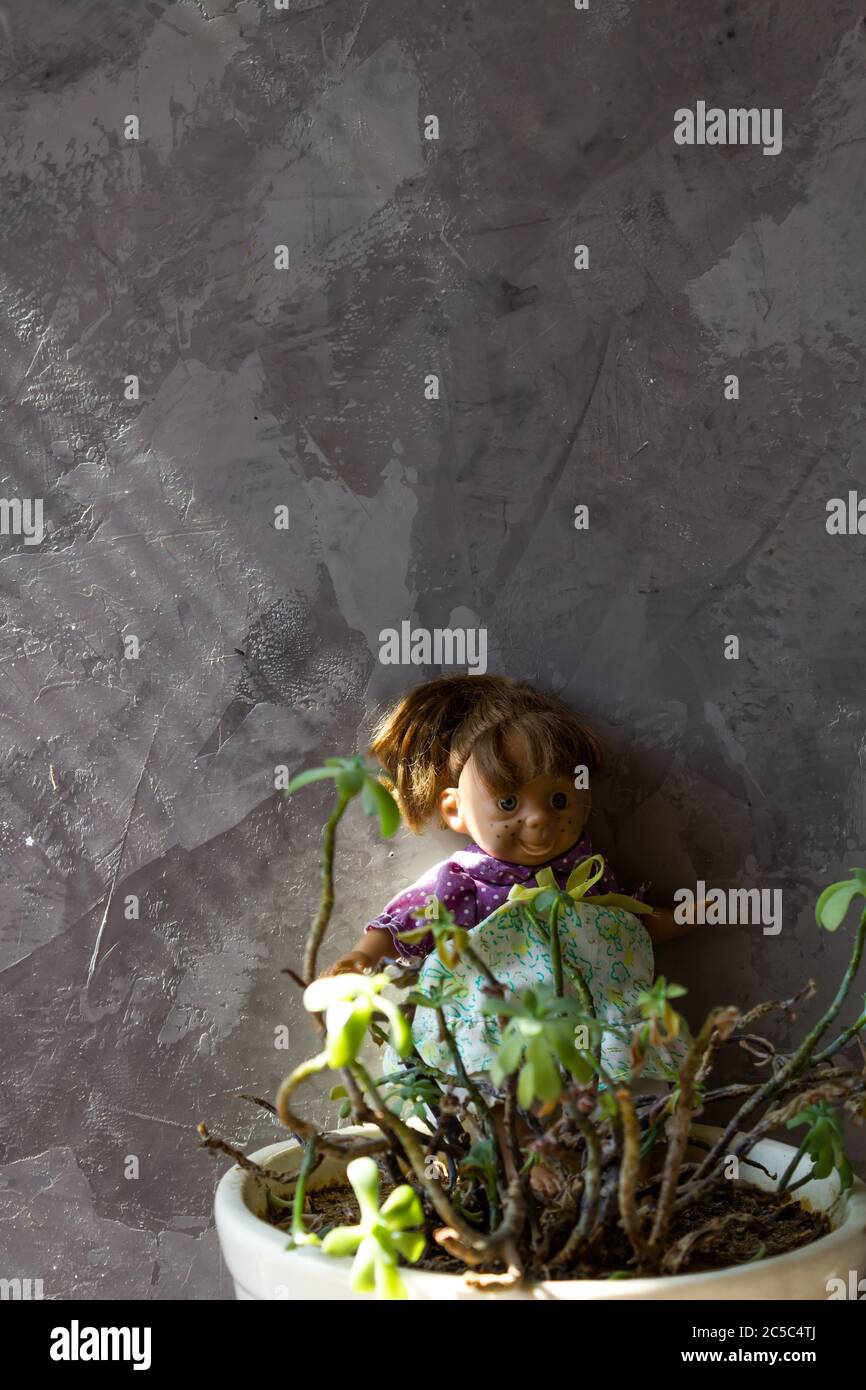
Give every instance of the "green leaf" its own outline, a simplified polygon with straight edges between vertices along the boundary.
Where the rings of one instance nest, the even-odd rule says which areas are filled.
[[[386,839],[391,837],[400,826],[401,818],[399,808],[394,798],[381,783],[369,778],[365,781],[362,796],[362,803],[367,814],[377,814],[381,836]]]
[[[518,1080],[517,1097],[519,1105],[525,1109],[529,1109],[536,1093],[535,1072],[532,1062],[528,1060],[521,1070]]]
[[[582,1085],[586,1085],[591,1079],[593,1074],[592,1068],[588,1062],[575,1047],[573,1039],[567,1031],[558,1029],[549,1029],[547,1034],[550,1045],[561,1063],[575,1078]]]
[[[303,1003],[306,1010],[312,1013],[319,1013],[324,1011],[337,1001],[351,999],[357,990],[357,980],[365,980],[365,976],[351,976],[348,972],[342,975],[316,979],[304,990]]]
[[[324,1236],[321,1248],[326,1255],[337,1257],[343,1257],[354,1254],[358,1249],[365,1235],[365,1228],[359,1225],[333,1228]]]
[[[422,1232],[399,1231],[393,1234],[392,1239],[401,1256],[409,1263],[414,1263],[422,1257],[426,1244],[426,1238]]]
[[[408,1300],[408,1292],[396,1265],[387,1263],[383,1260],[377,1260],[375,1267],[375,1288],[378,1298],[389,1301]]]
[[[335,773],[335,780],[338,791],[347,799],[355,796],[361,791],[364,784],[364,778],[360,770],[354,769],[349,770],[341,769]]]
[[[555,1101],[562,1092],[561,1078],[551,1058],[549,1049],[543,1037],[535,1037],[528,1046],[528,1054],[534,1068],[536,1093],[543,1101]]]
[[[274,1210],[279,1212],[288,1209],[292,1209],[294,1204],[293,1199],[285,1199],[280,1197],[270,1189],[266,1189],[267,1199],[268,1203]]]
[[[402,1231],[414,1226],[420,1225],[423,1221],[423,1210],[418,1195],[411,1186],[404,1184],[394,1189],[381,1207],[381,1215],[386,1218],[389,1228],[395,1231]]]
[[[375,1162],[368,1154],[350,1161],[346,1170],[347,1176],[358,1200],[362,1217],[374,1220],[378,1214],[379,1171]]]
[[[399,1007],[390,1000],[380,999],[378,1003],[380,1008],[384,1011],[391,1024],[390,1037],[390,1043],[400,1058],[408,1057],[413,1050],[414,1046],[410,1025]]]
[[[532,1038],[542,1035],[544,1031],[544,1023],[538,1018],[524,1018],[517,1019],[517,1026],[522,1034],[527,1038]]]
[[[289,796],[295,791],[311,783],[329,778],[334,779],[336,775],[335,771],[327,768],[315,768],[301,773],[292,778],[284,791],[284,796]]]
[[[350,1281],[350,1287],[354,1292],[367,1293],[372,1293],[376,1291],[376,1272],[379,1260],[379,1248],[377,1242],[371,1237],[366,1237],[359,1246],[353,1263]]]
[[[372,1014],[372,1003],[365,998],[352,1001],[340,1000],[335,1002],[328,1008],[326,1016],[328,1040],[327,1053],[329,1066],[337,1071],[355,1061],[365,1038]]]
[[[510,1075],[516,1070],[521,1060],[523,1049],[523,1040],[519,1030],[510,1023],[506,1028],[496,1056],[496,1062],[502,1076]]]
[[[487,996],[481,1000],[480,1012],[487,1016],[494,1015],[513,1016],[522,1016],[524,1009],[523,1005],[517,998],[503,998]]]
[[[811,1174],[811,1178],[822,1179],[828,1177],[834,1168],[833,1157],[831,1150],[821,1154],[816,1162]]]
[[[424,925],[414,929],[405,930],[396,934],[398,940],[412,943],[422,941],[429,933],[429,925]]]
[[[468,1171],[476,1171],[486,1174],[495,1174],[494,1148],[490,1139],[475,1140],[466,1156],[461,1162],[460,1166]]]
[[[339,1255],[355,1253],[350,1282],[353,1291],[364,1293],[375,1292],[381,1298],[403,1298],[408,1295],[397,1273],[398,1257],[414,1262],[420,1258],[427,1242],[423,1232],[407,1229],[423,1222],[423,1209],[417,1194],[408,1184],[401,1185],[392,1192],[380,1210],[378,1204],[379,1174],[376,1163],[369,1155],[349,1162],[346,1172],[360,1206],[361,1220],[357,1226],[339,1227],[328,1233],[323,1244],[324,1253]]]
[[[818,925],[831,932],[836,931],[846,916],[853,898],[863,892],[862,886],[857,879],[833,883],[823,890],[816,902],[815,914]]]

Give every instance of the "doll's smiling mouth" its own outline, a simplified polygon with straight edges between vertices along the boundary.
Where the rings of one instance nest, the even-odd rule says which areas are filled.
[[[553,841],[543,845],[537,845],[528,843],[520,840],[519,843],[522,850],[534,856],[546,856],[554,848]]]

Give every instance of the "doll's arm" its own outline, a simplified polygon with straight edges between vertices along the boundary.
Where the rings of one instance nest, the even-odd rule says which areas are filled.
[[[384,928],[365,931],[349,952],[341,957],[321,973],[321,977],[335,976],[344,973],[361,973],[374,968],[378,963],[393,947],[392,935]]]
[[[419,943],[400,942],[397,937],[400,932],[413,930],[419,925],[413,913],[423,907],[429,897],[435,892],[439,866],[435,866],[415,883],[392,899],[382,913],[368,924],[361,936],[348,953],[333,963],[323,974],[327,976],[349,973],[359,973],[376,968],[385,955],[405,958],[426,956],[433,940]]]
[[[652,910],[651,914],[642,914],[640,919],[646,928],[653,943],[658,944],[685,934],[694,928],[694,921],[680,922],[674,921],[674,908],[650,905]],[[605,865],[605,871],[600,884],[596,891],[600,893],[619,893],[623,891],[609,865]],[[644,902],[646,884],[634,891],[634,896]]]
[[[697,924],[697,904],[677,910],[686,914],[686,921],[675,920],[675,909],[668,907],[652,907],[652,913],[641,918],[648,931],[653,942],[660,943],[677,938],[690,932]]]
[[[414,913],[423,908],[431,897],[436,897],[453,913],[458,925],[469,928],[476,924],[479,910],[473,881],[457,862],[449,860],[435,866],[390,902],[384,911],[369,924],[350,952],[338,960],[323,973],[327,975],[364,971],[375,968],[384,956],[391,955],[406,959],[423,959],[433,947],[433,937],[428,932],[420,942],[398,941],[398,933],[417,930],[419,923]]]

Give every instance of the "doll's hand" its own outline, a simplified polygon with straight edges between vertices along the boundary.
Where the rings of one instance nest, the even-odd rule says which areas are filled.
[[[326,978],[348,973],[362,974],[371,969],[372,963],[368,955],[360,951],[353,951],[337,960],[320,974],[319,978]]]
[[[699,925],[706,922],[706,911],[707,907],[712,905],[710,898],[703,898],[695,900],[694,904],[686,905],[684,925],[689,928]]]
[[[706,921],[705,911],[709,900],[703,899],[685,909],[685,920],[681,920],[683,914],[682,905],[675,909],[659,907],[654,907],[651,914],[644,920],[653,942],[660,943],[679,937],[693,930],[696,926],[701,925],[701,918]]]
[[[378,928],[373,930],[366,930],[350,951],[321,973],[320,978],[332,977],[345,973],[361,974],[371,970],[375,970],[379,962],[385,954],[393,949],[393,943],[389,931]]]

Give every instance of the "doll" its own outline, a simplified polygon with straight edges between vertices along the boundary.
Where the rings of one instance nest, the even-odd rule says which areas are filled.
[[[417,913],[434,898],[446,905],[458,926],[473,930],[474,943],[500,983],[513,990],[551,978],[551,951],[518,900],[531,894],[538,875],[568,891],[569,876],[594,853],[585,829],[592,802],[587,776],[601,767],[601,744],[593,730],[558,701],[515,679],[485,675],[436,678],[412,690],[377,724],[369,750],[381,762],[407,824],[418,834],[438,812],[444,826],[471,841],[392,899],[353,946],[326,974],[373,970],[385,956],[424,960],[417,979],[423,992],[453,974],[458,993],[443,1011],[468,1071],[488,1104],[498,1131],[505,1125],[502,1096],[488,1080],[489,1062],[500,1040],[499,1023],[481,1012],[485,981],[463,960],[450,971],[431,950],[434,940],[428,932],[420,939]],[[673,909],[652,909],[645,926],[629,910],[583,906],[564,912],[565,932],[560,938],[563,963],[580,968],[604,1027],[600,1059],[615,1077],[628,1071],[628,1048],[615,1024],[634,1018],[637,996],[653,982],[652,940],[664,940],[690,929],[674,920]],[[453,1074],[455,1068],[439,1036],[432,1010],[420,1009],[412,1020],[413,1041],[422,1060]],[[650,1052],[634,1090],[666,1092],[672,1064],[683,1061],[685,1037]],[[533,1166],[531,1180],[537,1193],[555,1196],[558,1181],[543,1164]],[[596,871],[598,894],[619,892],[613,873]],[[400,1063],[386,1047],[385,1071]]]
[[[502,906],[514,885],[533,884],[539,871],[549,867],[562,889],[575,866],[594,853],[585,829],[593,801],[587,780],[602,764],[601,742],[593,730],[560,702],[515,679],[488,675],[443,677],[422,684],[398,702],[376,727],[369,750],[382,764],[410,830],[419,834],[438,812],[444,825],[471,842],[431,869],[388,903],[350,950],[324,973],[329,975],[373,969],[385,955],[408,959],[427,956],[433,943],[429,936],[414,944],[399,940],[399,934],[418,927],[414,914],[434,895],[448,907],[461,927],[473,928]],[[652,941],[659,942],[681,934],[692,925],[675,922],[671,908],[654,908],[645,921]],[[595,892],[619,892],[614,874],[606,870]]]

